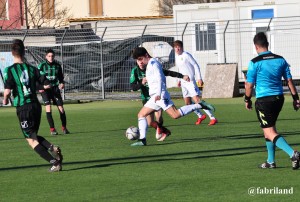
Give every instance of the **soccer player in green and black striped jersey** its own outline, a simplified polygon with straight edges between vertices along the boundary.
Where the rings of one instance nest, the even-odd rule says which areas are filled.
[[[46,110],[46,116],[50,127],[50,131],[51,135],[56,135],[58,134],[55,128],[54,121],[52,116],[51,107],[51,99],[53,103],[53,104],[57,105],[60,115],[60,117],[62,125],[62,130],[63,134],[69,134],[69,132],[66,126],[67,122],[66,118],[66,114],[63,105],[63,101],[61,95],[60,90],[64,88],[64,78],[61,66],[58,62],[54,60],[55,56],[54,50],[50,49],[46,51],[46,60],[39,65],[38,68],[40,72],[41,75],[45,75],[48,80],[49,80],[51,84],[51,88],[49,89],[44,90],[40,90],[44,103]]]
[[[38,69],[24,62],[25,48],[22,40],[13,40],[12,49],[12,54],[14,58],[14,64],[4,69],[4,95],[3,104],[7,106],[10,95],[12,94],[14,99],[12,105],[16,106],[17,114],[22,132],[28,143],[42,158],[52,164],[52,167],[48,170],[51,172],[61,171],[62,167],[62,156],[60,148],[52,144],[42,137],[37,134],[39,129],[41,117],[41,106],[38,100],[36,92],[36,83],[42,89],[47,89],[51,87],[49,81],[45,77],[40,75]]]
[[[146,71],[144,67],[135,66],[132,70],[131,72],[130,81],[131,89],[134,91],[140,90],[141,92],[141,96],[143,106],[150,98],[149,92],[149,88],[147,82],[145,72]],[[162,110],[160,110],[155,112],[155,114],[151,113],[147,118],[148,125],[156,129],[156,139],[159,141],[163,141],[166,137],[170,135],[171,133],[168,129],[163,126],[163,123]],[[182,78],[188,81],[189,81],[189,77],[185,75],[185,76],[177,72],[166,70],[164,68],[163,72],[165,76],[169,76],[173,77]],[[154,121],[154,115],[155,115],[156,121]]]

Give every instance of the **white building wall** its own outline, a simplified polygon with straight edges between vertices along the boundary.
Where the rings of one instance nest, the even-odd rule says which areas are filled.
[[[183,39],[185,50],[192,53],[201,66],[201,72],[204,76],[206,64],[211,63],[224,63],[225,58],[224,45],[224,32],[228,21],[230,21],[225,34],[226,42],[226,63],[237,62],[239,65],[239,77],[242,78],[241,70],[247,67],[249,61],[257,55],[253,47],[252,39],[256,32],[256,27],[270,26],[272,30],[268,32],[270,44],[270,50],[285,57],[291,65],[291,69],[294,76],[300,78],[300,71],[295,68],[300,65],[298,54],[298,49],[295,44],[299,44],[299,38],[300,34],[296,34],[294,30],[292,33],[280,33],[280,27],[282,22],[276,24],[276,19],[267,19],[251,20],[251,11],[254,9],[274,9],[274,17],[300,16],[300,0],[281,0],[265,1],[257,0],[255,1],[231,2],[183,5],[176,5],[173,7],[174,23],[187,23],[192,27],[197,23],[204,22],[215,22],[217,31],[217,51],[196,51],[195,44],[195,34],[185,35]],[[291,22],[285,22],[284,26],[292,25],[291,29],[300,28],[299,23]],[[291,51],[287,43],[292,43],[293,50]],[[283,36],[288,37],[287,40],[283,40]],[[195,28],[190,28],[191,34]],[[178,31],[177,35],[180,36],[180,28]],[[242,21],[247,19],[249,21]]]

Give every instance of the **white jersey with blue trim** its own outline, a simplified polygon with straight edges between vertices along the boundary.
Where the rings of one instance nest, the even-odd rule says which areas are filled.
[[[155,96],[159,96],[162,98],[160,99],[168,98],[169,96],[169,94],[166,88],[166,78],[164,74],[163,74],[161,62],[160,64],[156,59],[152,58],[151,58],[148,63],[146,70],[146,78],[148,83],[149,89],[149,94],[151,97]]]
[[[176,66],[178,67],[179,71],[182,75],[188,75],[191,81],[198,80],[202,79],[199,65],[190,53],[183,51],[182,54],[178,55],[176,54],[175,58]],[[187,82],[182,79],[181,80],[183,82]]]

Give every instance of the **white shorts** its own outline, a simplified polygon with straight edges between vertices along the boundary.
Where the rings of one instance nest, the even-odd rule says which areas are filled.
[[[173,101],[169,98],[171,97],[167,98],[161,99],[155,102],[155,96],[154,96],[150,98],[144,106],[155,110],[157,111],[161,109],[163,109],[165,111],[174,105]]]
[[[196,82],[181,82],[181,85],[183,98],[191,97],[200,96],[201,94],[201,93],[198,86],[197,86]]]

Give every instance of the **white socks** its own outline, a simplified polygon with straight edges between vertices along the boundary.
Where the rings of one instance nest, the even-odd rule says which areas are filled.
[[[206,109],[203,109],[205,113],[209,116],[210,119],[215,119],[215,118],[211,111]]]
[[[180,108],[179,107],[179,111],[182,117],[183,116],[184,116],[198,109],[201,109],[202,108],[200,104],[194,104],[190,105],[186,105]]]
[[[201,118],[202,114],[200,110],[198,109],[193,112],[199,117],[197,118]]]
[[[138,119],[138,126],[140,135],[139,139],[143,139],[146,138],[147,128],[148,130],[148,124],[146,118],[147,117],[142,117]]]

